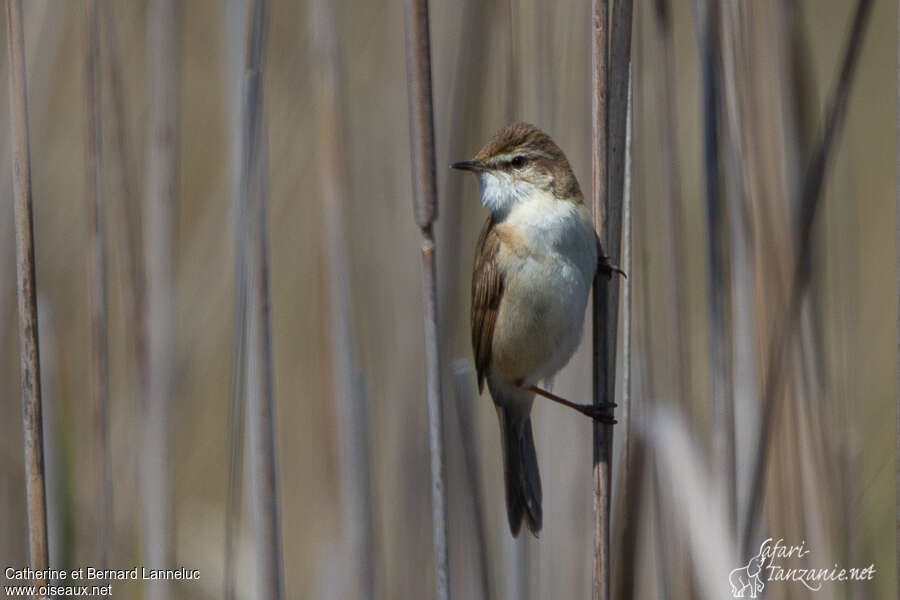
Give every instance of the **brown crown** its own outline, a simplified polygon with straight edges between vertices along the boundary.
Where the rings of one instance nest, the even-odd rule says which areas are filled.
[[[475,160],[481,162],[486,162],[492,157],[512,152],[516,150],[532,149],[541,151],[551,156],[553,160],[565,159],[565,155],[548,135],[533,125],[522,122],[508,125],[498,131],[476,155]]]

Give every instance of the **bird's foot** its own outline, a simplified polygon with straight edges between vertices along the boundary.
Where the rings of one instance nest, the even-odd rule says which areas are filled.
[[[613,409],[617,406],[615,403],[603,403],[598,405],[575,405],[573,408],[577,407],[576,410],[598,422],[613,425],[617,423],[617,421],[611,411]]]
[[[603,256],[600,261],[599,269],[606,274],[607,279],[611,279],[613,274],[616,273],[627,279],[627,275],[624,270],[623,270],[616,265],[611,264],[608,259],[608,257]]]
[[[592,404],[578,404],[565,399],[535,386],[529,386],[528,390],[553,401],[573,409],[591,418],[596,421],[612,425],[617,423],[613,415],[610,411],[618,405],[614,403],[603,402],[596,405]]]

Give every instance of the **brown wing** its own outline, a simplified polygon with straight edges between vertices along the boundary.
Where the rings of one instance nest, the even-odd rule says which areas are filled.
[[[480,235],[477,246],[473,272],[472,291],[471,320],[472,340],[479,391],[483,390],[484,379],[491,359],[492,338],[503,290],[503,280],[497,263],[500,244],[500,239],[493,227],[494,223],[490,217],[486,221]]]

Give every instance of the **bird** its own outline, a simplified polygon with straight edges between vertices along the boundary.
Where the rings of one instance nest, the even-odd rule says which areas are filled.
[[[545,133],[529,123],[513,123],[501,128],[471,160],[453,163],[451,167],[477,175],[481,204],[490,211],[476,244],[471,291],[471,335],[479,394],[486,383],[500,422],[507,514],[511,534],[517,538],[523,521],[536,538],[542,527],[542,491],[531,417],[532,404],[537,393],[601,421],[614,422],[609,413],[595,406],[575,404],[537,387],[538,383],[550,379],[568,363],[580,342],[588,295],[598,271],[624,273],[606,260],[575,174],[561,148]]]

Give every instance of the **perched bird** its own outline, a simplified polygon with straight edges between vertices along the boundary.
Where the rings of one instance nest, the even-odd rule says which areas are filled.
[[[571,358],[581,338],[587,298],[599,266],[608,274],[619,270],[607,263],[594,230],[589,209],[585,205],[579,184],[563,152],[548,135],[528,123],[516,123],[499,130],[472,160],[452,164],[452,168],[472,171],[478,178],[481,202],[490,212],[477,243],[472,282],[471,330],[479,392],[486,382],[496,408],[501,428],[507,511],[512,536],[517,536],[523,520],[536,536],[542,527],[542,492],[530,414],[536,392],[596,418],[610,420],[591,406],[576,405],[535,387],[540,381],[552,378]]]

